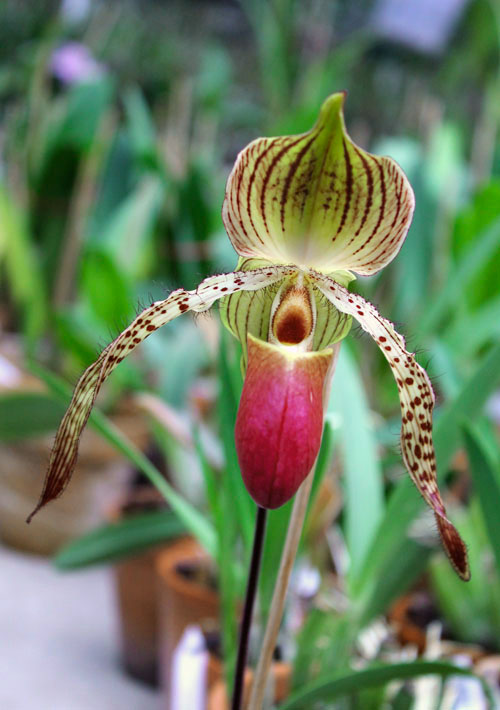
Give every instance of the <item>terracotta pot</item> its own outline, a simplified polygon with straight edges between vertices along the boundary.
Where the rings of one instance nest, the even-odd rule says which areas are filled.
[[[291,668],[290,664],[282,662],[274,662],[271,670],[274,680],[274,702],[278,703],[284,700],[289,694],[291,674]],[[213,686],[208,698],[207,710],[229,710],[230,706],[225,684],[223,680],[219,680]],[[248,703],[253,674],[253,670],[247,669],[244,680],[244,687],[243,708],[245,708],[247,701]]]
[[[428,591],[424,588],[417,588],[399,598],[393,603],[388,612],[388,617],[392,627],[395,632],[399,642],[403,646],[410,644],[416,646],[419,653],[423,653],[427,644],[426,630],[430,622],[437,618],[437,612]]]
[[[185,538],[158,555],[156,567],[159,581],[160,621],[160,674],[164,695],[163,708],[169,709],[170,705],[171,670],[174,652],[186,628],[191,625],[198,625],[205,633],[217,628],[219,610],[218,595],[216,591],[194,578],[188,578],[181,570],[187,566],[194,569],[207,567],[208,556],[193,539]],[[208,689],[221,675],[221,663],[212,657],[208,667],[207,683]]]
[[[114,568],[114,577],[120,621],[119,627],[121,663],[128,674],[135,678],[152,685],[156,685],[158,681],[158,625],[159,627],[155,567],[157,554],[163,547],[156,547],[118,563]]]
[[[152,685],[158,685],[158,675],[159,611],[156,571],[157,556],[178,541],[174,540],[156,545],[116,563],[113,568],[115,589],[119,616],[120,656],[122,665],[127,673],[133,677]],[[165,502],[157,490],[149,486],[141,486],[130,492],[122,505],[110,514],[111,521],[117,521],[143,511],[165,508]]]

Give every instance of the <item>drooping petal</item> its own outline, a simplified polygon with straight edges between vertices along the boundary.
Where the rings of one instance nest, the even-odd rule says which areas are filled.
[[[228,180],[223,208],[223,221],[235,249],[243,257],[263,258],[275,263],[291,263],[329,273],[336,271],[351,270],[360,274],[373,274],[390,262],[399,251],[411,222],[414,206],[413,192],[403,172],[391,158],[374,156],[355,145],[347,135],[343,117],[344,93],[338,93],[329,97],[322,106],[317,122],[311,131],[302,135],[256,139],[240,153]]]
[[[355,293],[351,293],[331,279],[320,274],[310,275],[320,289],[336,308],[355,317],[363,329],[370,334],[379,346],[390,365],[397,383],[402,413],[401,445],[404,462],[412,479],[426,502],[433,509],[444,548],[453,566],[462,579],[467,580],[470,576],[466,548],[458,532],[448,519],[437,485],[435,454],[432,439],[432,413],[434,405],[434,395],[431,384],[426,372],[416,361],[413,354],[407,351],[404,338],[396,332],[392,323],[380,315],[374,306]]]
[[[248,341],[248,364],[235,427],[235,440],[242,476],[249,493],[260,506],[273,509],[282,505],[293,496],[312,468],[320,447],[323,425],[323,407],[324,391],[333,357],[333,351],[329,349],[318,352],[304,352],[258,340],[249,334]]]
[[[281,284],[276,283],[264,289],[255,292],[241,291],[225,296],[220,302],[220,315],[223,323],[241,343],[243,354],[243,369],[246,369],[247,355],[247,334],[249,333],[259,339],[267,341],[271,312],[271,307],[277,292]],[[315,289],[313,295],[316,300],[316,308],[317,318],[312,347],[314,351],[319,351],[340,340],[347,335],[350,329],[352,320],[349,316],[334,309],[323,307],[324,297]],[[252,259],[240,259],[237,266],[238,271],[247,271],[260,268],[269,263],[262,260]],[[292,273],[288,280],[292,283],[295,277]]]
[[[57,432],[41,496],[35,509],[28,518],[28,522],[39,509],[62,493],[69,481],[76,464],[80,436],[87,421],[100,388],[104,381],[117,365],[140,343],[153,332],[185,312],[191,310],[198,312],[206,310],[212,306],[215,301],[226,294],[242,290],[254,291],[273,284],[283,279],[293,270],[288,267],[270,266],[250,272],[238,272],[210,277],[205,280],[194,291],[176,290],[166,300],[156,302],[142,312],[101,354],[97,360],[83,374],[77,384],[70,404]]]

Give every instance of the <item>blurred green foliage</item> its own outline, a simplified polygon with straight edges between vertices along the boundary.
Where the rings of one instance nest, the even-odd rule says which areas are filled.
[[[397,391],[384,359],[367,338],[352,339],[343,348],[330,406],[323,476],[334,451],[335,473],[343,472],[341,513],[330,523],[346,559],[344,568],[336,562],[333,588],[347,603],[311,609],[297,644],[295,686],[301,689],[328,672],[335,678],[325,691],[325,699],[355,657],[359,633],[427,570],[440,612],[458,640],[483,642],[498,651],[500,569],[498,523],[492,501],[499,502],[499,404],[484,406],[500,386],[500,39],[500,12],[493,1],[468,1],[443,54],[430,57],[376,34],[372,20],[375,2],[272,0],[94,3],[83,17],[71,19],[56,2],[7,2],[0,4],[0,321],[6,332],[21,337],[26,353],[72,381],[98,350],[129,321],[137,307],[180,285],[191,289],[209,273],[231,269],[237,261],[219,220],[225,179],[238,150],[258,135],[298,132],[309,129],[326,94],[347,89],[346,120],[354,139],[375,152],[391,154],[406,171],[416,194],[416,215],[400,255],[381,275],[356,281],[354,287],[379,305],[382,314],[401,324],[433,380],[437,396],[435,437],[441,480],[451,512],[469,545],[473,578],[468,586],[459,582],[422,528],[430,528],[417,493],[409,483],[396,450],[399,419]],[[234,606],[242,594],[251,538],[253,508],[240,479],[231,435],[241,385],[237,351],[225,336],[215,359],[188,317],[153,336],[111,379],[101,404],[110,410],[125,391],[150,389],[177,407],[183,407],[190,385],[200,373],[211,373],[219,382],[218,421],[225,463],[222,471],[212,468],[200,442],[195,443],[208,499],[202,514],[164,488],[183,524],[196,533],[217,559],[221,571],[222,617],[228,659],[233,658],[237,628]],[[4,440],[52,430],[60,405],[50,395],[1,395],[0,410],[12,414],[0,433]],[[62,82],[53,66],[55,50],[71,40],[88,48],[101,70],[79,81]],[[261,612],[266,615],[290,506],[271,514],[261,585]],[[330,707],[382,707],[384,692],[377,694]],[[117,439],[114,444],[154,478],[158,472]],[[400,692],[392,707],[412,707]],[[325,575],[325,595],[332,594],[331,579]],[[101,421],[101,431],[113,441],[113,435]],[[164,533],[152,525],[153,539]],[[305,543],[302,554],[315,557]]]

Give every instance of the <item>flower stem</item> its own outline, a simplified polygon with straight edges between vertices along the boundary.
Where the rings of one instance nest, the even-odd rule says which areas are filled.
[[[244,678],[244,674],[247,658],[249,637],[254,604],[257,592],[258,582],[267,518],[267,509],[258,506],[256,520],[251,562],[247,586],[240,634],[231,708],[235,710],[240,710],[242,705]]]
[[[273,595],[271,607],[251,693],[248,710],[257,710],[262,708],[269,670],[277,639],[281,622],[288,585],[300,539],[304,520],[314,475],[314,468],[302,484],[296,495],[283,551],[277,580]]]

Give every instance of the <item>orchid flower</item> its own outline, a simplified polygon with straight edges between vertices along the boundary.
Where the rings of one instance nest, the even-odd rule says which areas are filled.
[[[257,503],[264,508],[276,508],[292,497],[313,466],[320,447],[325,399],[329,391],[333,357],[332,345],[347,336],[353,317],[381,349],[396,379],[402,412],[401,446],[404,463],[415,485],[434,513],[444,548],[459,577],[470,578],[465,545],[447,515],[438,489],[432,435],[433,391],[428,377],[390,321],[381,316],[373,305],[346,287],[358,275],[373,275],[393,260],[401,248],[411,222],[414,206],[413,192],[402,170],[391,158],[374,156],[358,147],[347,135],[343,117],[344,93],[337,93],[325,100],[314,128],[303,135],[256,139],[241,152],[228,179],[222,214],[224,225],[239,259],[235,272],[207,277],[193,292],[179,289],[147,308],[105,350],[82,375],[56,437],[42,494],[35,511],[62,493],[74,469],[81,434],[103,382],[116,366],[150,334],[186,311],[206,311],[220,298],[222,321],[242,343],[245,378],[235,430],[237,452],[246,487]]]

